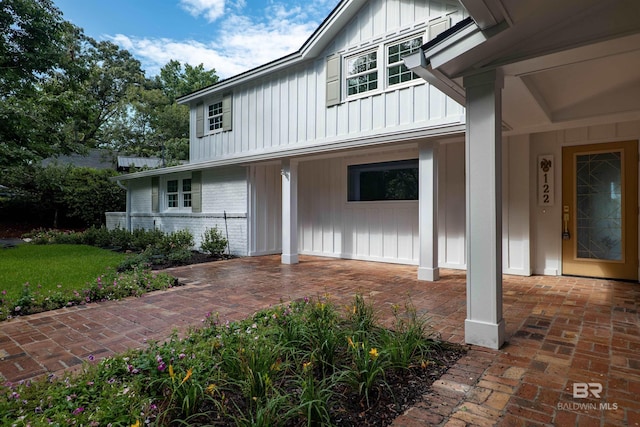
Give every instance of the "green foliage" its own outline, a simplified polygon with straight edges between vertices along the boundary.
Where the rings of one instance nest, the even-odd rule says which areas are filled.
[[[209,229],[208,227],[205,231],[202,236],[201,245],[201,249],[204,253],[208,253],[214,255],[222,255],[227,247],[228,243],[227,239],[224,237],[217,227]]]
[[[339,403],[351,395],[362,396],[362,411],[369,411],[377,393],[392,393],[384,384],[385,373],[390,369],[386,349],[380,345],[377,325],[366,332],[353,329],[350,319],[342,319],[325,298],[314,302],[306,299],[259,312],[251,318],[238,322],[221,322],[217,316],[208,313],[201,329],[191,331],[181,338],[175,334],[161,343],[151,342],[146,349],[132,351],[86,364],[83,372],[77,376],[0,386],[0,423],[4,425],[39,425],[44,419],[54,425],[108,425],[130,425],[148,423],[152,425],[208,425],[273,426],[296,425],[319,426],[336,424],[335,419],[344,415]],[[336,349],[336,373],[326,373],[315,359],[316,352],[300,342],[282,340],[288,334],[282,330],[290,324],[297,325],[292,330],[317,329],[319,324],[331,325],[335,335],[344,337],[361,336],[362,340],[357,342],[344,339]],[[414,318],[410,314],[404,318],[409,330]],[[304,332],[297,335],[304,336],[313,334]],[[409,362],[415,364],[420,360],[414,359]]]
[[[154,264],[165,264],[180,265],[186,263],[193,255],[191,249],[194,244],[193,234],[188,230],[181,230],[169,233],[154,229],[150,230],[137,229],[132,232],[118,228],[110,230],[103,226],[99,227],[92,226],[83,232],[64,231],[39,229],[32,232],[24,237],[30,237],[35,244],[50,244],[71,243],[82,244],[125,251],[131,251],[135,253],[122,260],[118,265],[118,271],[130,270],[135,267],[142,267]]]
[[[3,250],[0,256],[0,290],[5,290],[10,297],[17,298],[25,283],[30,283],[30,288],[34,291],[40,288],[42,292],[61,290],[71,290],[80,288],[103,272],[107,267],[117,265],[127,255],[86,246],[76,245],[37,246],[24,244],[8,250]]]
[[[82,167],[50,165],[46,167],[32,166],[12,170],[4,179],[4,184],[18,192],[15,197],[0,203],[0,217],[21,221],[41,222],[46,225],[57,227],[63,225],[67,225],[84,227],[104,224],[106,211],[122,211],[125,207],[125,192],[109,179],[117,173],[109,170],[98,170]]]
[[[159,249],[165,252],[169,252],[173,250],[179,250],[177,249],[187,250],[191,249],[194,245],[194,239],[193,235],[190,231],[185,229],[172,232],[164,235],[159,245],[158,249]]]
[[[4,277],[3,288],[0,294],[0,320],[69,306],[85,304],[90,302],[119,299],[131,296],[138,296],[151,291],[169,288],[175,285],[175,279],[165,274],[153,274],[147,270],[136,268],[125,272],[119,273],[109,268],[125,255],[83,246],[73,245],[39,246],[22,245],[13,249],[0,259],[0,276]]]

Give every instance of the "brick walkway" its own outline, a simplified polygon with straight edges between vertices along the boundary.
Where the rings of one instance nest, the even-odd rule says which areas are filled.
[[[504,315],[507,325],[507,343],[499,352],[475,347],[439,380],[422,401],[396,420],[394,426],[446,425],[451,426],[478,425],[530,426],[541,425],[576,426],[638,426],[640,421],[640,324],[638,313],[640,302],[640,284],[565,277],[528,277],[504,276]],[[176,268],[169,271],[187,285],[167,291],[125,300],[57,310],[0,323],[0,380],[17,381],[53,372],[78,369],[91,353],[98,358],[133,348],[143,347],[148,339],[162,340],[174,330],[184,331],[191,325],[198,325],[207,311],[219,312],[221,319],[237,320],[268,306],[300,297],[328,294],[339,304],[347,304],[356,292],[370,297],[385,317],[390,318],[390,304],[403,304],[409,296],[418,309],[429,314],[432,326],[445,340],[462,344],[466,308],[464,271],[441,270],[442,279],[436,283],[417,282],[415,267],[302,256],[300,265],[288,266],[279,264],[279,256],[266,256]],[[573,383],[601,383],[600,398],[573,398]]]

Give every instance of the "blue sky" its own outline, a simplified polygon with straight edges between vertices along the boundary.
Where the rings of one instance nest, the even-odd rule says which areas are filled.
[[[65,19],[84,29],[87,35],[99,40],[109,40],[130,51],[141,63],[148,76],[155,75],[171,58],[193,66],[203,63],[206,69],[214,68],[221,78],[227,78],[296,51],[327,16],[339,0],[179,0],[53,0],[62,13]]]

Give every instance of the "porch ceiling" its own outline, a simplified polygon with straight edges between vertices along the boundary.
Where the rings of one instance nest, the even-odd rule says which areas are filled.
[[[505,77],[503,96],[503,120],[506,128],[515,133],[539,131],[597,123],[640,119],[640,3],[636,0],[613,0],[604,2],[600,0],[539,0],[532,2],[517,0],[460,0],[476,23],[474,35],[462,37],[455,34],[439,43],[428,47],[424,53],[434,72],[447,85],[453,85],[461,93],[463,77],[493,69],[500,69]]]

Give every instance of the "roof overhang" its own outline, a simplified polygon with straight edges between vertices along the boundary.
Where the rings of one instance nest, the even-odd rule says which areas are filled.
[[[110,177],[110,181],[119,181],[201,170],[230,166],[246,166],[246,165],[290,158],[314,156],[363,148],[381,147],[400,142],[409,143],[436,138],[438,139],[459,137],[464,134],[465,125],[461,123],[461,118],[453,119],[451,121],[427,128],[417,129],[408,126],[403,130],[385,133],[381,134],[373,130],[367,134],[347,139],[337,138],[330,139],[321,144],[314,143],[302,144],[286,149],[276,148],[246,155],[219,159],[137,172]]]
[[[405,58],[405,64],[424,79],[461,104],[465,103],[464,77],[497,69],[505,76],[503,95],[503,121],[513,134],[578,126],[589,124],[640,119],[640,47],[640,3],[635,0],[615,0],[604,2],[597,0],[539,0],[535,2],[524,2],[520,0],[461,0],[473,20],[424,45],[422,51]]]
[[[341,0],[327,17],[305,42],[298,51],[235,76],[220,81],[214,84],[178,98],[176,103],[183,104],[189,104],[201,98],[217,93],[228,91],[233,87],[251,80],[262,77],[292,66],[318,57],[328,45],[344,27],[357,13],[368,0]]]

